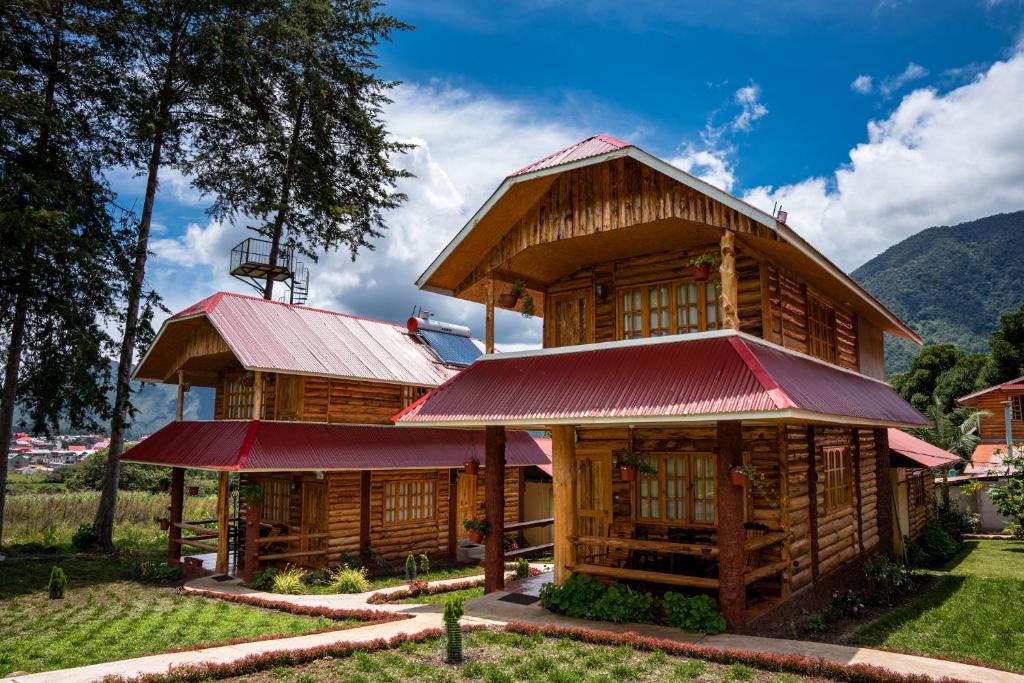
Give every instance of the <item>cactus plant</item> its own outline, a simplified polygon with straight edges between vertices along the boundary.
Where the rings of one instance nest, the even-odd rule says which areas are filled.
[[[464,613],[463,598],[454,597],[447,600],[445,604],[443,614],[446,636],[446,663],[453,664],[460,664],[463,660],[463,646],[460,620]]]
[[[417,576],[417,570],[416,559],[412,552],[409,552],[405,562],[405,580],[410,581],[415,580]]]
[[[63,599],[64,597],[67,580],[65,573],[60,567],[54,566],[51,571],[48,586],[49,599]]]
[[[421,554],[419,557],[419,570],[420,574],[424,577],[424,581],[429,579],[430,563],[428,556],[425,554]]]

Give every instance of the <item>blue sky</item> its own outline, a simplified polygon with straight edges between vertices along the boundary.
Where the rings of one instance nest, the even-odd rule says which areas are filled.
[[[481,307],[419,292],[411,284],[507,173],[593,132],[609,132],[767,209],[780,200],[790,213],[790,224],[848,271],[896,242],[924,228],[1024,208],[1024,4],[1019,0],[836,2],[562,2],[430,2],[398,0],[387,9],[416,27],[379,50],[383,76],[403,82],[385,115],[392,133],[418,147],[398,162],[417,175],[403,186],[411,201],[389,217],[390,231],[374,252],[363,253],[353,265],[344,254],[327,255],[313,270],[310,305],[399,321],[418,303],[442,317],[482,329]],[[199,197],[180,174],[170,169],[161,178],[149,280],[175,310],[218,289],[246,290],[226,275],[228,249],[245,236],[244,225],[221,225],[204,215],[209,198]],[[498,317],[498,338],[508,349],[539,343],[539,324],[504,313]],[[140,181],[118,171],[113,186],[127,196],[137,193]]]

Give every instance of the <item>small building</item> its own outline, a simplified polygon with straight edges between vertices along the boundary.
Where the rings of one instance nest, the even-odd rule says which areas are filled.
[[[400,325],[222,291],[168,318],[134,374],[134,379],[178,385],[178,418],[125,452],[124,461],[172,466],[169,560],[177,563],[184,547],[217,554],[217,571],[227,572],[231,528],[244,528],[244,573],[251,574],[260,563],[277,562],[322,567],[348,556],[395,562],[410,552],[441,558],[455,557],[457,543],[464,538],[463,521],[483,517],[483,482],[484,434],[468,430],[400,429],[389,424],[392,415],[452,377],[481,352],[466,328],[420,319]],[[523,521],[525,468],[551,462],[529,433],[509,432],[502,495],[503,512],[512,520]],[[215,526],[181,519],[185,468],[220,472],[218,515]],[[213,421],[182,420],[182,398],[192,385],[215,388],[215,412]],[[236,512],[230,510],[229,473],[237,473],[241,501]]]
[[[922,343],[916,333],[787,225],[783,216],[772,216],[628,143],[599,134],[558,151],[508,176],[417,281],[421,288],[486,306],[485,347],[492,348],[495,306],[519,310],[528,302],[514,295],[524,288],[543,322],[543,351],[486,355],[396,417],[397,425],[483,430],[487,435],[486,464],[504,462],[503,435],[509,429],[545,429],[552,434],[555,582],[562,583],[574,572],[668,589],[713,593],[731,629],[739,630],[821,600],[855,578],[866,556],[893,548],[889,428],[924,427],[929,421],[884,383],[884,333]],[[487,590],[503,587],[500,533],[487,538]],[[503,529],[503,509],[493,504],[486,512],[491,530]],[[489,470],[488,491],[502,490],[501,466]]]
[[[1008,473],[1008,466],[1003,463],[1002,456],[1012,450],[1015,444],[1024,443],[1024,375],[1014,380],[990,387],[957,399],[959,405],[972,408],[980,412],[978,432],[980,439],[964,474],[990,476]]]
[[[960,458],[940,448],[900,430],[889,428],[888,435],[891,458],[890,471],[894,502],[894,539],[897,547],[901,552],[905,552],[907,542],[918,534],[933,514],[932,502],[936,497],[935,480],[937,474],[959,462]]]

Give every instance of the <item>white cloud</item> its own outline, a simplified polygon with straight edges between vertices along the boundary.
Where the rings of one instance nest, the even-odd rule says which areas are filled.
[[[735,183],[734,167],[727,153],[721,150],[713,149],[697,149],[693,144],[687,144],[678,155],[668,160],[673,165],[725,191],[731,191]]]
[[[932,89],[921,89],[908,94],[886,119],[868,122],[868,140],[850,150],[850,161],[829,177],[815,177],[781,187],[758,187],[747,192],[744,198],[768,211],[778,201],[787,209],[790,223],[815,245],[845,268],[852,268],[895,243],[927,227],[961,222],[1000,212],[1024,209],[1024,55],[1023,51],[993,65],[973,81],[943,95]]]
[[[901,74],[890,76],[882,80],[879,86],[879,90],[884,96],[888,96],[901,89],[910,82],[921,79],[928,75],[928,70],[914,62],[910,62]]]
[[[871,75],[861,74],[852,82],[850,86],[852,90],[860,94],[869,94],[873,88],[873,79]]]
[[[740,106],[740,111],[733,120],[731,124],[732,131],[751,132],[754,122],[767,114],[769,109],[760,101],[761,90],[757,83],[739,88],[735,93],[734,98],[736,104]]]

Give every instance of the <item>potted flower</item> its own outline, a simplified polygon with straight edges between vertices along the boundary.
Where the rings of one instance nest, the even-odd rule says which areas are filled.
[[[635,481],[639,474],[652,475],[656,473],[655,468],[649,463],[645,454],[641,452],[635,451],[631,447],[615,452],[615,465],[619,470],[621,480],[627,482]]]
[[[467,460],[464,464],[464,470],[466,474],[470,475],[474,475],[478,474],[479,470],[480,464],[479,460],[474,456]]]
[[[197,485],[189,485],[188,488],[188,495],[194,497],[199,496],[199,491],[200,487]]]
[[[730,474],[731,483],[736,486],[744,486],[751,480],[753,472],[753,465],[742,465],[731,469]]]
[[[721,260],[721,256],[713,251],[698,255],[689,261],[689,265],[691,269],[691,274],[694,280],[701,282],[705,281],[709,279],[711,269],[720,267]]]
[[[513,291],[499,294],[499,305],[504,308],[509,309],[516,308],[514,307],[518,304],[519,296],[514,289]]]
[[[170,527],[170,520],[167,518],[158,518],[159,526],[162,531],[167,531]]]
[[[489,531],[489,526],[486,521],[472,519],[464,520],[464,527],[468,534],[468,538],[472,543],[479,544],[483,542],[484,537]]]
[[[515,308],[518,304],[520,299],[522,299],[521,313],[525,318],[529,318],[533,316],[535,312],[535,308],[534,301],[523,281],[518,280],[513,284],[511,292],[499,294],[499,304],[503,307],[509,309]]]

